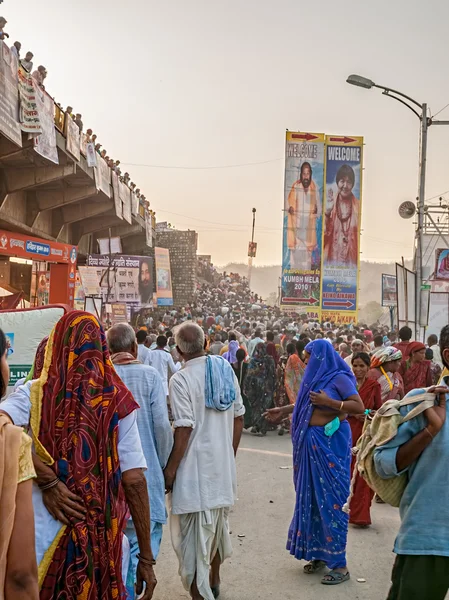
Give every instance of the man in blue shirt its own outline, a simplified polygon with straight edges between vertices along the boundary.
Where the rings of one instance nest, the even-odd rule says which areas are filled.
[[[449,397],[449,378],[445,378],[440,387],[435,388],[436,396],[435,406],[400,426],[394,439],[385,445],[376,449],[374,458],[377,473],[385,480],[407,471],[409,480],[400,504],[401,527],[395,542],[394,551],[397,555],[393,570],[391,587],[388,600],[444,600],[449,588],[449,424],[446,418],[446,408]],[[449,368],[449,324],[441,330],[440,345],[442,360],[445,366]],[[411,405],[400,410],[404,415],[414,407]]]
[[[137,423],[143,451],[148,468],[145,473],[151,505],[151,542],[154,558],[157,558],[162,538],[162,529],[167,520],[165,505],[165,485],[163,472],[171,452],[173,444],[173,435],[168,416],[166,394],[160,375],[152,366],[142,364],[137,358],[138,352],[136,336],[131,326],[127,324],[117,324],[108,330],[107,339],[111,355],[111,359],[118,374],[133,395],[140,407],[137,412]],[[133,520],[129,519],[125,532],[130,544],[131,562],[128,574],[127,589],[130,599],[135,599],[134,590],[139,549]]]

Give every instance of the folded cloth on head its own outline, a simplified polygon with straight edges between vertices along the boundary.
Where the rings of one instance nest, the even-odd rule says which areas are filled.
[[[206,407],[216,410],[223,411],[228,410],[236,399],[236,395],[234,383],[234,374],[231,366],[222,356],[207,356],[206,361],[206,369],[205,392]]]

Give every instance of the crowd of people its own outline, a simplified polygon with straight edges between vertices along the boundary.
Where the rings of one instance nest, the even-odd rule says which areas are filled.
[[[377,450],[378,469],[386,478],[407,470],[418,501],[405,494],[401,510],[403,521],[395,550],[398,555],[389,600],[413,599],[407,578],[418,557],[422,560],[421,576],[435,593],[418,597],[438,600],[449,579],[441,570],[445,561],[431,561],[428,555],[446,557],[443,538],[426,534],[415,516],[427,511],[432,529],[435,516],[415,474],[446,439],[445,389],[437,386],[449,361],[449,327],[443,330],[440,340],[430,335],[427,345],[412,340],[412,331],[406,326],[395,332],[384,327],[344,326],[284,315],[248,293],[248,281],[235,274],[221,274],[216,281],[201,283],[201,294],[194,304],[146,317],[137,330],[125,323],[114,325],[105,332],[95,316],[76,310],[65,315],[38,347],[32,371],[0,405],[0,470],[3,474],[0,502],[7,526],[0,530],[0,548],[5,559],[0,570],[5,599],[50,600],[57,597],[94,599],[152,597],[156,584],[154,569],[167,521],[183,585],[194,600],[212,600],[220,596],[220,565],[233,553],[227,514],[236,501],[236,456],[243,430],[261,437],[272,431],[292,437],[296,501],[287,541],[288,552],[299,560],[306,559],[305,574],[323,573],[322,584],[337,585],[351,578],[346,558],[348,526],[370,527],[373,492],[357,471],[351,449],[362,435],[364,424],[389,400],[399,400],[418,388],[428,388],[442,398],[422,415],[423,427],[409,420],[385,449]],[[6,337],[0,332],[1,390],[4,397],[8,380]],[[355,475],[348,514],[342,509],[349,497],[351,475]]]

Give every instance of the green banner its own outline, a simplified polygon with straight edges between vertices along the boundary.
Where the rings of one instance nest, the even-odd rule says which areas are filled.
[[[17,381],[27,376],[33,365],[10,365],[10,375],[9,386],[14,386]]]

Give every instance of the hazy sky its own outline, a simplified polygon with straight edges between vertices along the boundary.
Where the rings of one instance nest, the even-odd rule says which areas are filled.
[[[230,0],[221,3],[202,0],[158,2],[151,0],[82,0],[69,4],[56,0],[6,0],[1,6],[12,41],[21,40],[23,54],[29,49],[35,52],[35,65],[43,64],[48,68],[47,90],[62,104],[82,113],[85,128],[92,127],[110,156],[125,163],[172,166],[200,167],[270,161],[261,165],[221,169],[169,169],[129,166],[125,167],[149,199],[159,221],[168,220],[178,227],[198,230],[200,252],[212,254],[215,264],[246,260],[252,206],[257,209],[256,240],[259,244],[257,264],[279,264],[281,259],[283,191],[283,159],[285,129],[365,136],[362,257],[377,260],[412,256],[413,224],[398,217],[397,205],[417,196],[418,120],[406,108],[374,91],[358,89],[345,83],[347,75],[357,72],[429,103],[433,114],[449,102],[449,78],[447,73],[449,4],[446,0],[428,0],[423,19],[423,3],[416,0],[378,0],[374,3],[351,0],[308,2],[293,0]],[[427,199],[449,189],[449,127],[432,127],[429,134]],[[449,119],[449,107],[438,118]]]

